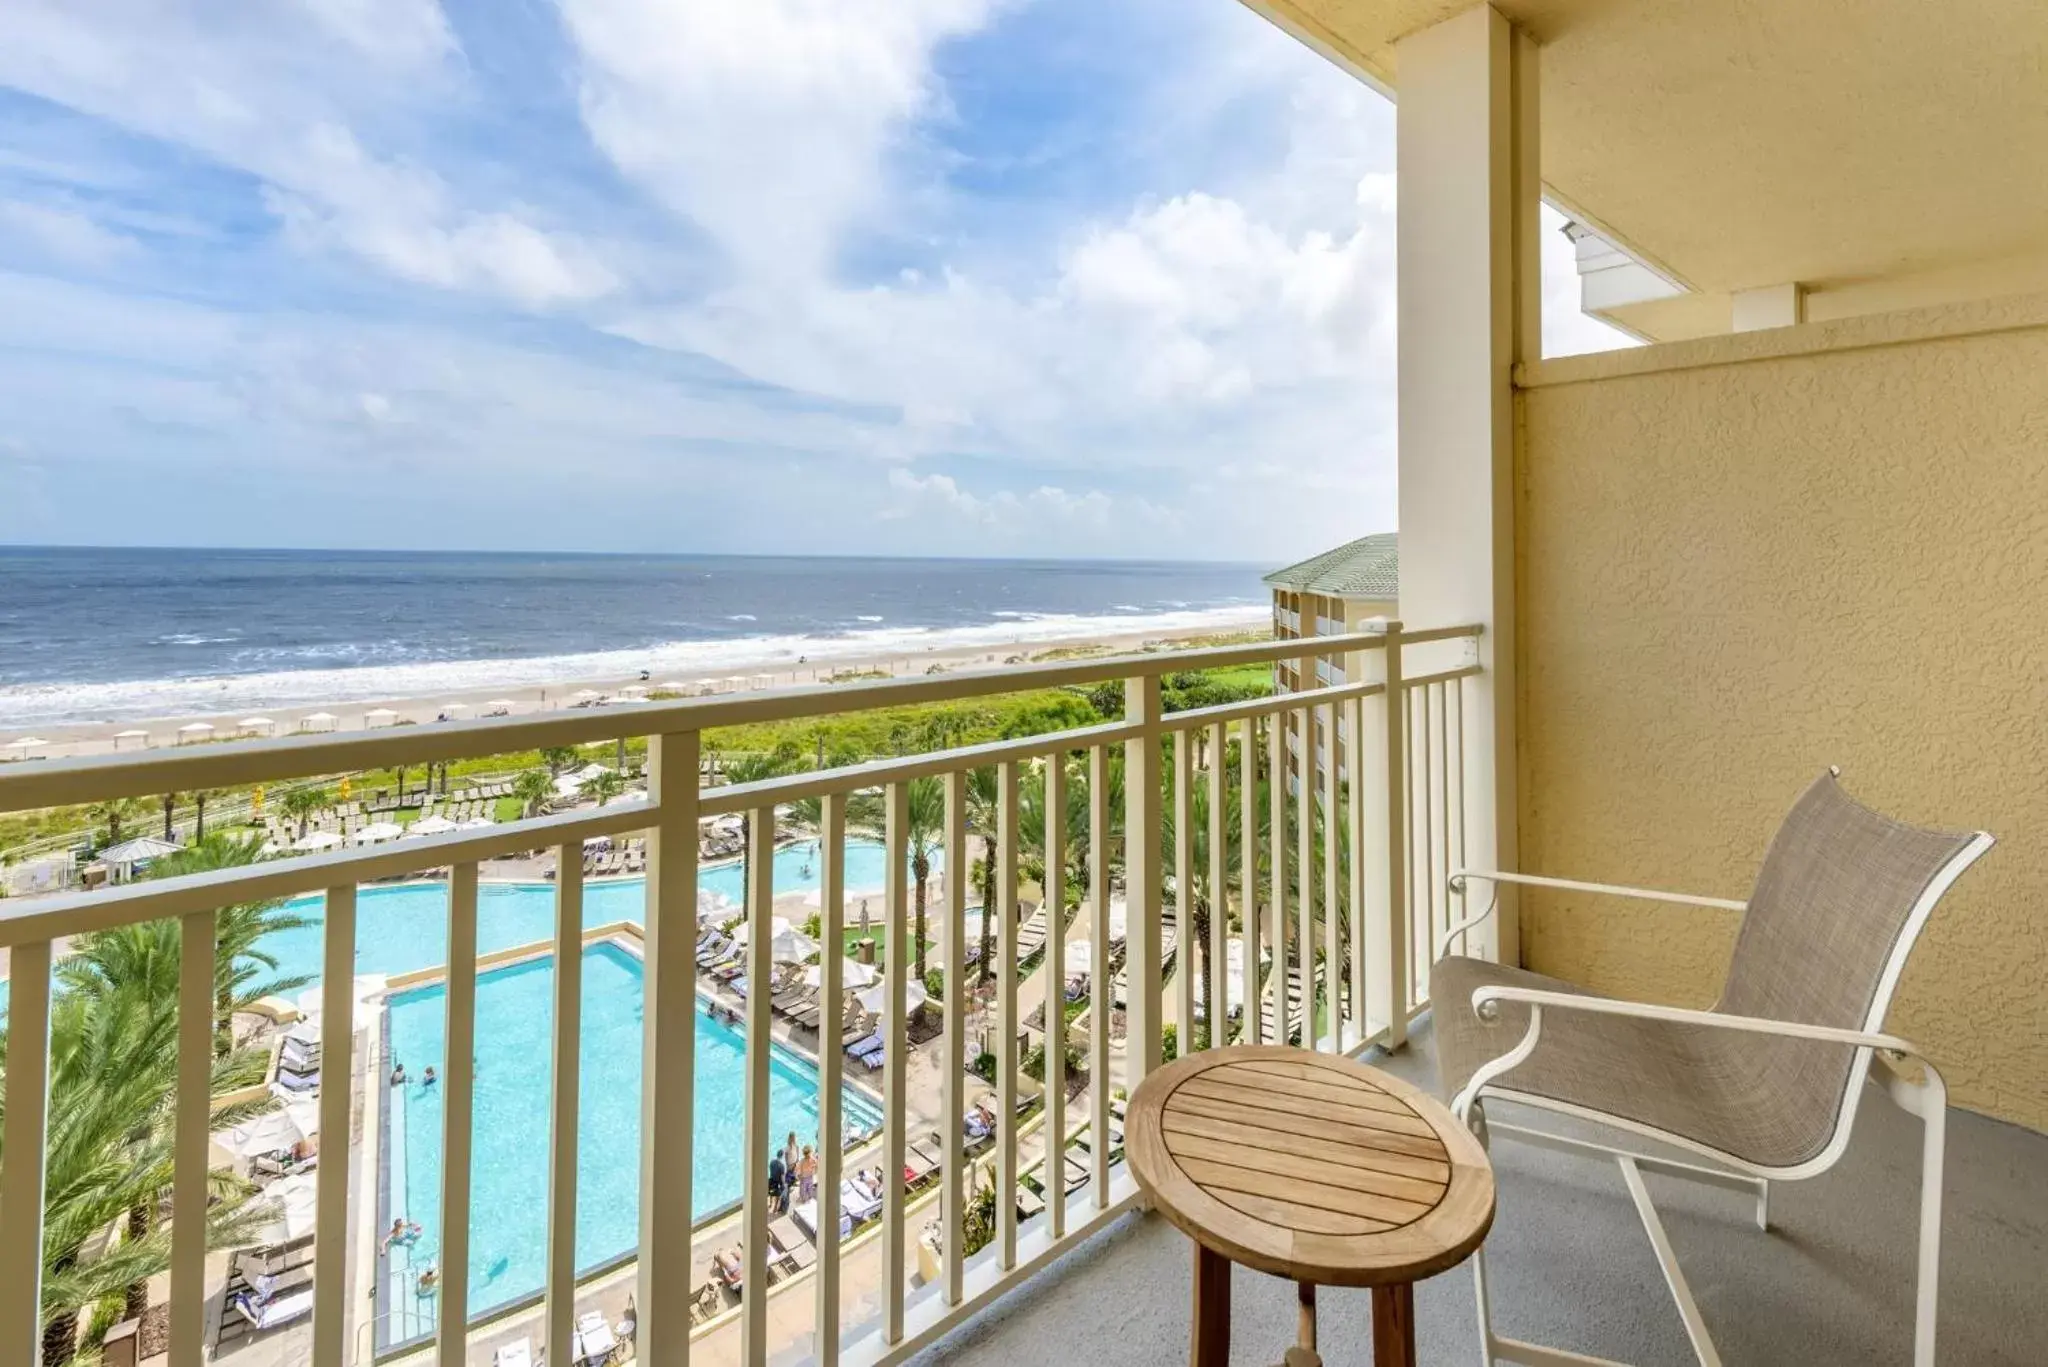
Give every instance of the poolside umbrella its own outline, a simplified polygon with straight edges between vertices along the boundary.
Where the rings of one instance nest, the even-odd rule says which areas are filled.
[[[1067,975],[1087,973],[1093,970],[1093,945],[1089,939],[1070,939],[1066,941],[1062,975]]]
[[[888,986],[885,982],[877,982],[870,987],[857,993],[856,997],[862,1007],[871,1013],[879,1015],[886,1009]],[[924,984],[913,976],[905,982],[905,1013],[913,1012],[926,1004],[929,998]]]
[[[317,1201],[316,1189],[317,1173],[304,1173],[282,1179],[268,1187],[263,1194],[264,1199],[275,1204],[274,1219],[259,1231],[257,1239],[262,1244],[278,1244],[302,1238],[315,1232]]]
[[[422,819],[412,824],[407,833],[410,836],[425,836],[446,833],[460,829],[456,823],[443,816],[437,814]]]
[[[351,990],[354,1003],[352,1015],[355,1031],[375,1029],[381,1007],[374,999],[386,990],[388,978],[381,974],[362,974],[354,977]],[[300,993],[295,1002],[302,1019],[291,1028],[289,1035],[308,1043],[318,1042],[323,1028],[323,988],[316,987]]]
[[[331,849],[343,843],[343,837],[333,832],[316,830],[295,842],[292,848],[298,851],[317,851]]]
[[[375,843],[396,838],[405,834],[405,828],[393,822],[379,821],[368,824],[357,832],[356,839],[359,844]]]
[[[302,1103],[293,1103],[256,1117],[219,1135],[215,1141],[231,1154],[244,1159],[283,1150],[289,1150],[317,1134],[317,1108]]]
[[[849,991],[869,987],[880,980],[880,972],[872,966],[849,959],[842,961],[842,986]],[[822,965],[811,965],[805,972],[803,981],[805,986],[815,989],[822,986]]]

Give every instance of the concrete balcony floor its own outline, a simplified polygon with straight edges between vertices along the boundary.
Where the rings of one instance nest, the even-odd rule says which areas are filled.
[[[1657,1175],[1646,1179],[1718,1347],[1729,1364],[1901,1364],[1910,1362],[1920,1125],[1872,1088],[1863,1099],[1850,1152],[1831,1172],[1810,1181],[1772,1185],[1770,1233],[1756,1230],[1749,1197]],[[1498,1333],[1650,1367],[1696,1361],[1614,1163],[1540,1150],[1501,1135],[1492,1147],[1500,1188],[1498,1216],[1486,1250]],[[1950,1112],[1938,1347],[1943,1365],[2039,1364],[2048,1353],[2048,1137],[1963,1111]],[[1187,1238],[1156,1215],[1133,1215],[1079,1248],[1006,1301],[917,1358],[918,1364],[1045,1362],[1175,1367],[1187,1362],[1191,1260]],[[1423,1363],[1478,1363],[1478,1333],[1469,1264],[1417,1286],[1418,1350]],[[1296,1301],[1290,1284],[1240,1268],[1235,1274],[1232,1361],[1274,1364],[1293,1341]],[[1369,1293],[1332,1289],[1320,1295],[1322,1354],[1332,1366],[1370,1362]],[[1436,1074],[1426,1022],[1407,1050],[1381,1065],[1434,1091]],[[1495,1120],[1559,1128],[1558,1120],[1495,1105]]]

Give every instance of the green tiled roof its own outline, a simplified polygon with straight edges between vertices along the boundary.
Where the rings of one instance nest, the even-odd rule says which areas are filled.
[[[1344,598],[1394,601],[1398,596],[1398,534],[1382,533],[1364,537],[1263,576],[1265,583],[1277,587]]]

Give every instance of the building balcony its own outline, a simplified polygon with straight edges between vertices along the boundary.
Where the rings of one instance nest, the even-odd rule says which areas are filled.
[[[0,810],[293,780],[647,736],[646,791],[596,806],[391,840],[342,802],[307,819],[336,828],[324,851],[3,904],[9,1020],[0,1228],[0,1338],[31,1357],[40,1335],[41,1211],[68,1207],[69,1114],[100,1082],[74,1068],[67,957],[82,935],[157,924],[178,948],[177,1010],[162,1019],[170,1271],[161,1286],[173,1363],[517,1362],[528,1349],[558,1361],[628,1338],[658,1361],[662,1342],[695,1340],[694,1361],[899,1362],[1135,1208],[1136,1190],[1121,1164],[1120,1092],[1226,1017],[1239,1038],[1354,1051],[1399,1035],[1425,1004],[1429,945],[1451,916],[1452,790],[1428,776],[1451,762],[1448,735],[1412,727],[1431,699],[1475,683],[1471,627],[1338,638],[1394,677],[1166,713],[1160,679],[1187,670],[1300,660],[1326,638],[368,731],[14,764],[0,770]],[[1120,680],[1125,715],[1097,726],[864,764],[723,783],[700,751],[707,728]],[[307,924],[269,951],[315,984],[295,1001],[264,1001],[231,1019],[252,1076],[224,1091],[215,1073],[216,911],[269,903]],[[1380,739],[1374,782],[1282,782],[1286,738],[1338,722]],[[792,1129],[814,1145],[816,1201],[774,1199],[767,1161]],[[179,1219],[225,1188],[246,1194],[251,1220],[226,1233]],[[981,867],[993,891],[987,982],[978,971]],[[1043,1050],[1048,1003],[1066,1002],[1068,1050]],[[873,968],[820,948],[869,938]],[[1067,869],[1062,897],[1047,898],[1041,869]],[[909,943],[922,933],[931,977],[913,972]]]

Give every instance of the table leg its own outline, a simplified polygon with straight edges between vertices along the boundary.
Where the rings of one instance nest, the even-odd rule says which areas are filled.
[[[1415,1330],[1412,1283],[1373,1287],[1372,1293],[1372,1319],[1375,1367],[1413,1367],[1416,1361]]]
[[[1314,1351],[1317,1347],[1316,1292],[1315,1284],[1300,1281],[1297,1285],[1299,1306],[1298,1321],[1298,1346]]]
[[[1191,1367],[1228,1367],[1230,1339],[1230,1304],[1232,1265],[1228,1259],[1197,1243],[1194,1250],[1193,1321],[1191,1336]]]

